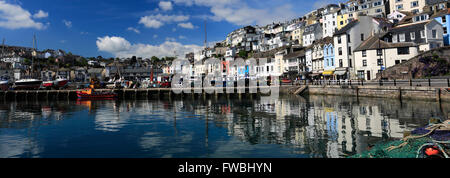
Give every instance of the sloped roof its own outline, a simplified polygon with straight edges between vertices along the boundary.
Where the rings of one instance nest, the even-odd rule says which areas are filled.
[[[440,17],[445,15],[450,14],[450,8],[448,9],[442,10],[438,12],[429,18],[435,19],[434,18]]]
[[[298,51],[288,54],[283,57],[286,59],[290,59],[302,56],[305,56],[305,50],[301,50],[299,51]]]
[[[340,29],[341,30],[336,31],[334,35],[337,36],[335,35],[340,35],[344,34],[353,27],[359,23],[359,20],[354,20],[350,22],[347,25]]]
[[[395,43],[389,43],[379,39],[379,37],[382,35],[372,35],[353,51],[358,51],[369,50],[382,49],[395,48],[402,47],[406,47],[417,46],[417,45],[411,42]]]
[[[407,29],[413,29],[417,28],[422,27],[426,24],[430,22],[430,20],[425,20],[427,21],[423,21],[415,23],[411,23],[399,25],[390,29],[389,32],[398,32],[405,31]]]

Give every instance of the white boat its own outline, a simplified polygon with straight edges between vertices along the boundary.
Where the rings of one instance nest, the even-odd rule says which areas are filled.
[[[58,88],[63,88],[68,84],[69,80],[61,76],[57,76],[56,80],[53,83],[53,85],[54,87],[60,89]]]
[[[21,79],[14,82],[14,89],[19,90],[36,90],[40,88],[43,82],[42,80],[34,79]]]

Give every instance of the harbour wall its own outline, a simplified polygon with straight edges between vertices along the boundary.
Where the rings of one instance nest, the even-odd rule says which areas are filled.
[[[328,95],[341,96],[362,97],[385,98],[404,100],[422,100],[444,102],[450,102],[450,88],[416,87],[404,87],[382,86],[351,86],[341,85],[343,86],[328,85],[324,86],[320,85],[310,85],[304,93],[307,95]],[[221,92],[215,92],[211,93],[204,90],[201,92],[195,92],[192,88],[191,92],[183,93],[175,93],[169,88],[153,88],[151,89],[116,89],[112,90],[104,89],[99,89],[95,91],[113,91],[117,93],[119,99],[165,99],[178,98],[185,99],[208,98],[218,98],[223,97],[228,98],[247,99],[251,99],[263,96],[268,96],[269,94],[262,92],[258,88],[256,93],[250,93],[248,88],[235,88],[234,92],[228,93],[224,90]],[[76,90],[36,90],[32,91],[28,90],[24,91],[0,91],[0,100],[16,100],[16,101],[28,99],[47,100],[56,100],[65,99],[72,100],[77,99]],[[302,86],[280,86],[279,91],[280,95],[289,95]],[[241,93],[237,91],[241,89]]]
[[[404,87],[382,86],[316,86],[310,85],[308,89],[307,93],[311,95],[333,95],[344,96],[363,97],[390,98],[404,100],[421,100],[450,102],[450,95],[449,88],[418,87]]]

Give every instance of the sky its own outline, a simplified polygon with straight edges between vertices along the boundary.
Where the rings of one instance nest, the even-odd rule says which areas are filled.
[[[33,35],[36,35],[38,50],[51,49],[59,49],[86,57],[96,57],[100,55],[104,57],[129,57],[133,56],[143,57],[184,56],[185,53],[197,51],[204,46],[206,21],[208,43],[212,44],[226,39],[227,34],[246,25],[263,25],[298,18],[311,11],[330,3],[338,3],[339,0],[188,0],[49,0],[0,0],[0,40],[4,39],[6,45],[33,47]]]

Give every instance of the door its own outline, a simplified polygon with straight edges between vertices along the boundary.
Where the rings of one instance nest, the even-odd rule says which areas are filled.
[[[367,71],[367,80],[371,80],[371,78],[370,71]]]

